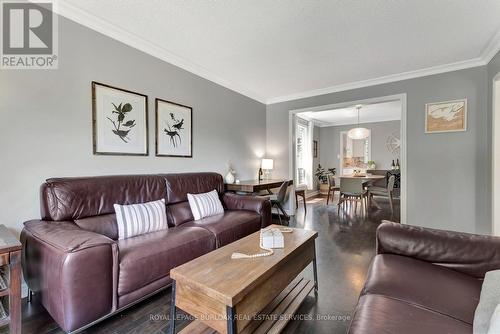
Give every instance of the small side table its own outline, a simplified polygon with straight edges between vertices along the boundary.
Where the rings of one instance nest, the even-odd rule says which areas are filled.
[[[17,239],[4,225],[0,225],[0,327],[10,325],[10,334],[21,334],[21,251],[22,245]]]

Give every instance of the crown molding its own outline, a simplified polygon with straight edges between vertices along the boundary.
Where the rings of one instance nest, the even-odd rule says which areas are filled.
[[[448,72],[485,65],[486,63],[481,57],[469,60],[463,61],[442,65],[427,68],[418,70],[405,72],[376,78],[349,83],[332,86],[320,89],[312,90],[268,99],[265,104],[273,104],[322,95],[355,89],[383,84],[410,79]]]
[[[266,103],[266,99],[258,94],[243,87],[235,83],[220,77],[205,68],[174,54],[162,47],[137,35],[134,33],[110,23],[90,13],[64,1],[57,1],[57,6],[54,7],[54,11],[58,14],[98,32],[121,42],[173,65],[217,84],[226,88],[234,91],[264,104]]]
[[[498,31],[490,40],[486,46],[482,51],[479,57],[467,60],[411,71],[360,81],[333,86],[320,89],[307,91],[298,93],[271,98],[266,100],[267,105],[327,94],[360,88],[378,85],[393,82],[427,76],[459,70],[487,65],[491,60],[500,50],[500,31]]]
[[[311,122],[312,120],[314,126],[321,127],[326,127],[331,126],[332,123],[319,120],[315,119],[311,119]]]
[[[500,50],[500,31],[498,31],[491,39],[487,45],[483,50],[481,53],[480,59],[481,57],[486,64],[488,64],[492,59]]]
[[[482,51],[479,57],[467,60],[411,71],[390,75],[313,90],[275,97],[268,99],[234,82],[222,78],[207,69],[173,53],[158,45],[139,36],[132,32],[110,23],[90,13],[64,1],[57,1],[57,6],[53,7],[56,13],[96,31],[164,61],[189,72],[262,103],[267,105],[327,94],[388,83],[432,75],[486,65],[500,50],[500,31],[492,37],[488,44]]]

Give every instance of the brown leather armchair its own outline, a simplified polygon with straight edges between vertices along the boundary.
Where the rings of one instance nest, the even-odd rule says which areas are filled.
[[[23,271],[30,290],[35,292],[46,309],[64,331],[73,331],[84,328],[142,300],[169,286],[171,281],[169,275],[170,269],[256,231],[270,224],[271,220],[270,202],[263,198],[225,194],[222,176],[214,173],[193,173],[189,174],[133,175],[48,179],[41,187],[41,220],[27,221],[21,235],[23,246]],[[165,198],[169,228],[163,231],[153,232],[119,241],[113,203],[130,204],[150,201]],[[199,193],[214,190],[218,191],[226,210],[223,214],[194,221],[187,200],[187,193]]]
[[[380,225],[377,231],[377,253],[371,265],[366,282],[361,294],[349,332],[353,334],[368,333],[424,333],[428,334],[439,333],[472,333],[472,325],[475,309],[478,303],[483,279],[487,271],[500,269],[500,237],[487,236],[432,229],[392,223],[385,223]]]

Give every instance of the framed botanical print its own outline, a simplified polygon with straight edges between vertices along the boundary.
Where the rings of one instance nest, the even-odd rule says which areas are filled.
[[[135,155],[148,156],[148,151],[147,96],[142,94],[122,89],[108,85],[96,82],[92,82],[93,135],[93,153],[99,155]]]
[[[163,100],[157,98],[155,101],[156,117],[156,156],[173,157],[181,157],[192,158],[192,108],[187,106]]]
[[[467,100],[464,99],[434,103],[429,103],[425,105],[425,132],[428,133],[455,132],[460,131],[466,131],[467,115]]]

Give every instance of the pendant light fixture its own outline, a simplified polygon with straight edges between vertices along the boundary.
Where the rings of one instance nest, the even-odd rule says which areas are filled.
[[[360,105],[356,105],[357,113],[357,127],[353,128],[348,131],[347,136],[352,139],[366,139],[370,134],[370,130],[359,126],[359,117],[360,109],[363,107]]]

